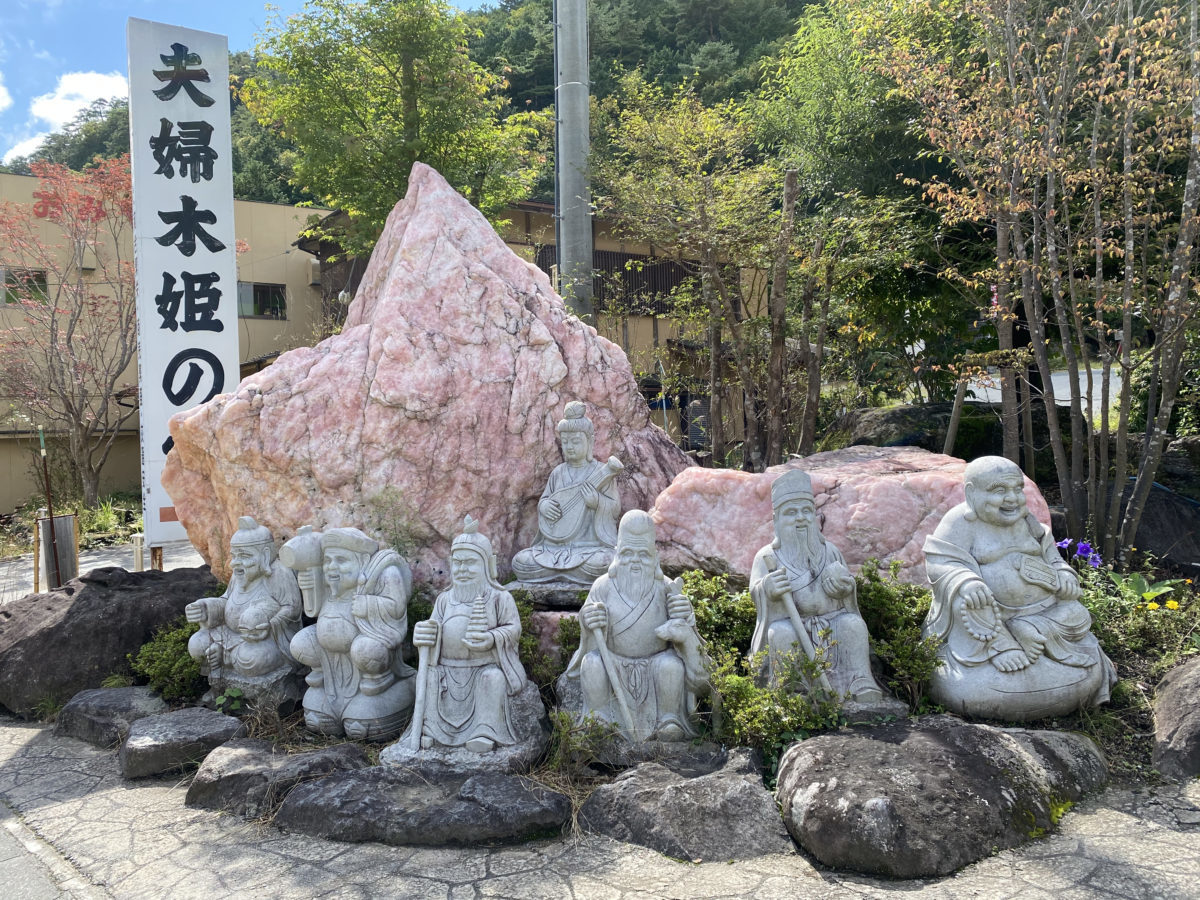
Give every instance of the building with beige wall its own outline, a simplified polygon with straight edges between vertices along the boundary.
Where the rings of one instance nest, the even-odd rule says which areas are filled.
[[[686,324],[672,314],[667,295],[691,273],[688,266],[663,258],[654,246],[619,240],[602,220],[594,224],[596,329],[626,351],[656,422],[686,450],[699,450],[707,445],[708,373],[696,363],[705,340],[705,321]],[[337,246],[296,238],[312,217],[329,211],[235,200],[235,235],[250,246],[238,259],[239,345],[242,377],[265,366],[285,350],[314,344],[321,337],[320,324],[344,309],[345,301],[355,293],[367,260],[345,258]],[[35,434],[0,419],[0,513],[8,512],[41,489],[33,476]],[[529,201],[510,211],[501,234],[514,252],[550,273],[555,265],[553,206]],[[101,491],[138,490],[141,469],[136,416],[128,422],[105,467]],[[31,203],[37,178],[0,174],[0,199]],[[0,329],[10,326],[20,312],[0,307]],[[746,282],[743,272],[743,293],[761,303],[762,288]],[[740,409],[740,398],[732,389],[724,399],[730,409]],[[124,380],[136,385],[136,358]]]
[[[284,350],[313,344],[320,308],[319,270],[315,257],[293,244],[311,216],[327,211],[248,201],[235,201],[235,236],[249,246],[237,259],[239,350],[242,376],[261,368]],[[36,430],[26,423],[4,414],[0,418],[0,514],[9,512],[42,489],[35,477]],[[126,422],[105,466],[101,486],[102,491],[140,489],[140,458],[137,415]],[[0,174],[0,200],[32,205],[40,182],[36,177]],[[0,302],[0,329],[20,327],[23,319],[21,308]],[[125,384],[137,384],[136,356],[120,380]],[[55,240],[56,227],[46,221],[38,224],[43,239]],[[0,415],[11,407],[7,398],[0,398]],[[5,266],[5,248],[0,246],[0,269]],[[125,257],[131,257],[131,248],[125,248]]]

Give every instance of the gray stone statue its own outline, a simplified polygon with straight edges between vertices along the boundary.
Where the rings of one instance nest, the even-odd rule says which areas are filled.
[[[422,659],[418,685],[419,692],[410,740],[415,744],[418,727],[421,747],[460,746],[480,754],[517,741],[510,723],[509,698],[519,692],[528,681],[517,654],[521,625],[513,596],[499,586],[491,543],[480,533],[476,522],[468,516],[462,533],[453,541],[450,559],[452,586],[438,596],[430,619],[414,625],[413,641]]]
[[[544,753],[550,735],[545,708],[536,685],[528,679],[517,653],[522,624],[513,597],[497,582],[497,564],[490,540],[478,531],[478,523],[468,515],[462,533],[453,540],[450,556],[451,587],[436,598],[430,619],[415,624],[412,637],[419,654],[414,713],[407,732],[379,755],[382,764],[401,766],[427,774],[527,771]]]
[[[784,678],[781,655],[814,657],[819,649],[828,669],[820,679],[820,688],[864,705],[882,701],[882,692],[871,673],[868,632],[857,605],[855,582],[840,551],[821,535],[810,477],[802,470],[790,470],[772,482],[775,539],[756,553],[750,575],[750,589],[758,615],[749,653],[754,655],[766,650],[765,673],[772,682]]]
[[[923,632],[945,640],[940,654],[945,664],[934,673],[930,690],[935,701],[958,714],[1017,721],[1060,715],[1107,701],[1116,671],[1092,634],[1090,613],[1079,601],[1081,590],[1075,571],[1060,557],[1050,532],[1027,510],[1022,469],[1005,458],[990,456],[971,461],[964,473],[966,501],[951,509],[923,545],[934,597]]]
[[[296,702],[301,694],[301,668],[290,652],[290,642],[301,625],[301,595],[294,573],[277,560],[271,531],[244,515],[230,541],[232,578],[223,596],[197,599],[184,607],[187,620],[202,627],[189,639],[188,652],[201,663],[201,670],[209,678],[210,688],[205,701],[210,701],[232,688],[239,689],[246,700],[255,704],[279,706]]]
[[[306,614],[317,619],[316,624],[303,628],[290,642],[293,656],[311,668],[303,701],[306,726],[312,731],[364,740],[384,740],[396,736],[411,717],[414,692],[413,670],[401,659],[401,644],[407,632],[407,605],[411,590],[411,568],[397,552],[381,546],[357,528],[334,528],[320,534],[307,527],[280,549],[281,560],[296,571]]]
[[[683,595],[681,581],[668,581],[659,567],[653,522],[647,512],[631,509],[620,521],[614,558],[606,573],[596,580],[580,613],[581,643],[562,678],[560,696],[581,696],[580,718],[590,716],[616,724],[630,741],[679,741],[693,737],[696,699],[710,691],[706,661],[691,602]]]
[[[564,418],[556,425],[564,461],[552,471],[538,505],[538,532],[532,547],[518,552],[512,560],[513,573],[524,583],[567,583],[588,586],[605,571],[612,557],[620,511],[620,498],[613,480],[623,467],[614,456],[604,463],[592,458],[593,424],[585,415],[583,402],[574,401],[566,405]]]

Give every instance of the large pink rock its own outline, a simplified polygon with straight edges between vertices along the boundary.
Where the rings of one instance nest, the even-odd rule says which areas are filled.
[[[685,469],[657,499],[651,513],[656,524],[658,545],[663,565],[673,570],[693,568],[748,577],[755,553],[773,539],[771,483],[790,467],[810,472],[818,510],[824,519],[822,533],[841,550],[855,573],[866,559],[900,560],[902,581],[925,583],[923,543],[949,509],[964,500],[963,475],[966,461],[912,447],[883,448],[858,446],[818,454],[755,475],[737,471],[693,468]],[[1050,520],[1047,505],[1035,484],[1026,477],[1025,491],[1030,511],[1048,527]]]
[[[561,461],[554,430],[568,400],[583,400],[596,427],[595,454],[620,457],[626,468],[618,482],[624,508],[646,507],[690,461],[652,421],[623,350],[568,313],[544,274],[509,250],[486,221],[432,169],[417,163],[406,195],[389,217],[341,333],[313,347],[291,351],[235,389],[170,420],[174,446],[162,478],[192,542],[217,572],[226,572],[229,540],[239,515],[252,515],[279,537],[292,536],[301,525],[360,527],[379,536],[398,522],[415,544],[409,555],[416,579],[443,585],[450,541],[469,512],[493,542],[503,572],[515,551],[530,545],[536,532],[536,504],[552,467]]]

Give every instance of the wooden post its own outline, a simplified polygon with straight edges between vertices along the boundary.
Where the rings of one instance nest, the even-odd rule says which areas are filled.
[[[967,388],[967,382],[965,377],[959,379],[957,387],[943,450],[944,455],[952,456],[963,407]]]

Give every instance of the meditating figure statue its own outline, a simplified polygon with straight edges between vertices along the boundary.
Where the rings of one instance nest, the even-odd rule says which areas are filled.
[[[404,559],[391,548],[384,548],[357,528],[334,528],[322,533],[305,528],[281,548],[281,559],[297,572],[306,614],[317,619],[316,624],[305,627],[292,639],[291,650],[296,659],[312,668],[303,700],[306,727],[316,732],[365,740],[382,740],[397,736],[411,715],[414,691],[413,670],[402,660],[401,643],[407,632],[407,604],[411,590],[411,571]],[[317,578],[318,565],[323,577]]]
[[[940,654],[944,664],[932,675],[931,692],[935,701],[958,714],[1017,721],[1060,715],[1106,701],[1116,677],[1114,668],[1090,631],[1091,615],[1079,601],[1081,590],[1075,571],[1059,554],[1049,530],[1027,511],[1022,470],[1006,458],[987,456],[969,463],[964,474],[966,500],[949,511],[924,545],[927,571],[934,599],[924,624],[924,633],[945,640]]]
[[[407,740],[415,748],[418,734],[421,747],[462,747],[481,754],[517,742],[510,713],[510,700],[529,682],[517,655],[521,624],[513,597],[498,584],[496,560],[489,539],[478,531],[478,523],[468,515],[463,532],[453,540],[450,557],[451,587],[437,596],[430,619],[415,624],[412,637],[420,657],[415,713]]]
[[[589,715],[616,724],[630,741],[678,741],[693,737],[696,699],[711,689],[702,642],[695,626],[695,614],[679,580],[667,581],[658,564],[654,525],[648,513],[631,509],[620,521],[614,558],[606,573],[596,580],[580,612],[581,643],[562,678],[579,684],[563,693],[582,693],[581,719]]]
[[[300,668],[290,651],[290,642],[301,624],[301,596],[294,573],[277,560],[272,533],[248,516],[242,516],[230,542],[232,578],[223,596],[197,599],[184,607],[187,620],[202,626],[188,641],[189,652],[199,663],[210,684],[208,701],[236,687],[247,701],[276,706],[297,701],[300,695]]]
[[[612,558],[620,509],[620,498],[613,480],[623,467],[615,456],[602,463],[592,457],[593,423],[586,417],[583,402],[574,401],[567,404],[564,417],[556,427],[564,461],[552,471],[538,505],[538,532],[532,547],[518,552],[512,560],[513,573],[524,583],[545,583],[562,582],[588,586],[605,571]]]
[[[753,656],[765,650],[764,675],[774,684],[787,680],[796,667],[788,660],[815,659],[827,669],[817,679],[819,688],[865,705],[881,701],[883,693],[871,674],[868,631],[858,608],[855,581],[838,549],[822,536],[809,474],[794,468],[771,483],[775,538],[755,555],[750,576],[750,591],[758,613],[749,653]]]

